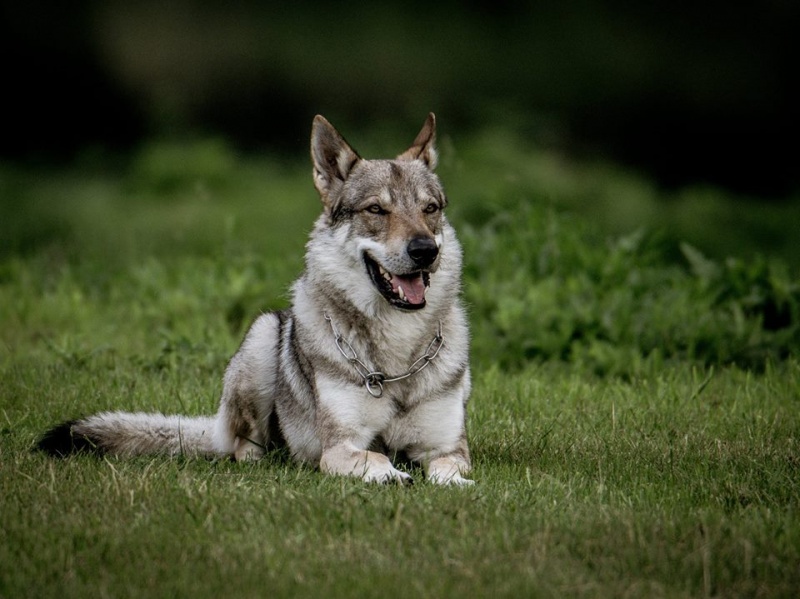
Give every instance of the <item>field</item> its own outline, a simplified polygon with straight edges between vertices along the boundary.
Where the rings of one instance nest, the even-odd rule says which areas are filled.
[[[765,205],[705,187],[669,194],[611,165],[575,163],[524,144],[509,133],[493,131],[464,140],[443,137],[441,175],[451,200],[450,214],[466,249],[465,292],[473,328],[473,390],[468,423],[477,484],[469,489],[438,489],[421,479],[410,488],[371,486],[295,466],[280,451],[255,464],[181,459],[48,458],[30,450],[45,428],[67,418],[111,408],[204,414],[214,412],[225,365],[255,314],[286,305],[288,286],[302,268],[303,243],[319,208],[305,157],[241,156],[219,139],[147,145],[122,165],[92,155],[71,169],[45,171],[0,165],[0,597],[326,596],[403,597],[793,597],[800,586],[800,301],[797,202]],[[364,155],[392,151],[367,136]]]

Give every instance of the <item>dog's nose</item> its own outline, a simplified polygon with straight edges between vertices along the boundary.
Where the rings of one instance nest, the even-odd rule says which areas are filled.
[[[408,242],[407,251],[416,266],[422,267],[426,267],[432,264],[435,260],[438,254],[438,248],[435,242],[432,238],[424,237],[417,237]]]

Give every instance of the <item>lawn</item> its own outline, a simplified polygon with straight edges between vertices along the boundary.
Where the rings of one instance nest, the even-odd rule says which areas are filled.
[[[305,157],[241,156],[220,140],[147,145],[121,166],[94,159],[61,171],[0,166],[0,518],[0,597],[326,596],[405,597],[505,596],[793,597],[800,586],[800,288],[796,274],[797,204],[764,205],[704,188],[666,194],[634,175],[608,165],[572,163],[497,131],[462,140],[443,137],[441,175],[450,197],[450,213],[466,249],[465,292],[473,328],[473,394],[468,413],[476,486],[465,489],[440,489],[421,480],[411,488],[371,486],[294,465],[279,451],[254,464],[182,459],[47,458],[30,450],[40,433],[59,420],[110,408],[203,414],[214,412],[225,365],[255,314],[286,305],[288,286],[302,268],[303,243],[319,208]]]

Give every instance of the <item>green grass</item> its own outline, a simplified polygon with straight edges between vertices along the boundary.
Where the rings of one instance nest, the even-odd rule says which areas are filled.
[[[708,238],[694,236],[668,198],[654,198],[647,183],[605,166],[555,165],[555,157],[537,150],[508,151],[509,141],[494,134],[460,142],[443,139],[443,177],[467,257],[465,292],[473,324],[474,390],[468,418],[477,485],[468,489],[440,489],[421,480],[412,488],[380,487],[321,475],[276,453],[255,464],[194,460],[72,458],[61,462],[29,451],[41,431],[64,418],[111,408],[206,414],[215,410],[225,364],[254,314],[286,305],[286,288],[302,268],[303,243],[318,209],[307,164],[239,157],[221,142],[147,145],[122,172],[95,167],[53,173],[0,167],[0,481],[0,596],[376,596],[791,597],[800,585],[800,361],[800,293],[792,261],[781,250],[757,244],[763,222],[791,240],[795,231],[777,226],[793,207],[758,207],[759,219],[708,220]],[[646,214],[629,227],[599,219],[589,196],[607,198],[625,188],[624,201]],[[721,215],[743,201],[715,193]],[[652,227],[667,218],[669,232]]]

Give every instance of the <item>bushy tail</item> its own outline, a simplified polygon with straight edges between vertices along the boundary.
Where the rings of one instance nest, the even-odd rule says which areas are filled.
[[[86,451],[111,454],[120,456],[157,455],[175,456],[179,455],[212,457],[221,454],[214,448],[213,435],[215,418],[209,417],[190,417],[152,413],[103,412],[92,416],[63,423],[48,431],[37,444],[38,449],[55,456],[64,457],[72,453]]]

